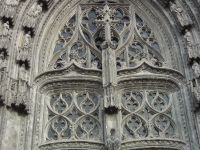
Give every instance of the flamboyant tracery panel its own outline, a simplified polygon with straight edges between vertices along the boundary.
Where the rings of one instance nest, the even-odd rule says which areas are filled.
[[[69,42],[73,35],[75,30],[76,24],[76,17],[75,14],[72,18],[71,17],[69,21],[68,21],[60,32],[58,36],[59,37],[56,43],[56,45],[54,49],[54,52],[56,52],[60,50],[65,47],[68,42]]]
[[[122,140],[124,141],[138,139],[155,137],[156,138],[176,138],[177,135],[176,128],[175,124],[172,118],[171,110],[172,104],[170,96],[167,93],[159,91],[125,91],[122,95],[122,104],[123,110],[122,112],[123,116],[123,120],[122,124],[123,132]]]
[[[90,47],[85,44],[83,40],[79,39],[77,39],[77,41],[66,47],[70,49],[67,51],[64,50],[62,53],[62,55],[58,57],[56,61],[53,65],[52,68],[55,69],[61,69],[67,66],[72,62],[75,62],[80,66],[84,68],[99,69],[103,68],[102,67],[100,59],[99,60],[98,56],[95,56],[95,54],[91,52]]]
[[[136,21],[136,27],[138,31],[138,32],[143,40],[147,42],[151,47],[157,49],[155,50],[160,50],[160,48],[159,43],[158,43],[154,33],[151,29],[152,28],[149,28],[147,23],[137,14],[135,15]]]
[[[77,15],[73,15],[60,32],[58,36],[59,37],[53,52],[66,51],[66,53],[61,52],[61,53],[55,64],[53,65],[54,69],[60,69],[68,64],[68,66],[73,59],[81,66],[87,68],[98,69],[102,69],[101,56],[100,51],[102,50],[105,40],[105,31],[103,27],[103,12],[104,8],[100,5],[94,6],[88,9],[84,4],[82,7],[82,15],[77,17]],[[162,67],[164,63],[164,60],[160,53],[160,47],[153,31],[149,28],[147,23],[137,14],[135,14],[135,17],[132,21],[128,6],[113,6],[113,9],[108,8],[111,14],[112,19],[111,28],[111,39],[113,48],[118,50],[120,52],[116,58],[116,65],[118,69],[124,69],[137,66],[141,61],[146,60],[150,62],[154,66]],[[79,25],[76,21],[81,18],[81,22]],[[76,36],[74,32],[78,32]],[[123,44],[128,43],[125,45]]]
[[[47,141],[68,140],[73,140],[78,139],[96,141],[102,141],[102,136],[101,130],[102,126],[102,122],[100,122],[101,114],[99,110],[99,108],[101,101],[99,94],[86,91],[82,92],[69,91],[69,92],[52,95],[50,100],[48,103],[48,115],[47,132],[46,139]]]

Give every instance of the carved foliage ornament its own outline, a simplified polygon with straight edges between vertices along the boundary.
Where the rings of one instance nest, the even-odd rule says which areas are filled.
[[[18,5],[19,7],[20,0],[3,0],[5,1],[1,2],[5,4],[0,7],[2,7],[1,10],[3,11],[0,12],[0,16],[4,17],[2,16],[4,16],[8,18],[14,18],[14,17],[16,13]]]

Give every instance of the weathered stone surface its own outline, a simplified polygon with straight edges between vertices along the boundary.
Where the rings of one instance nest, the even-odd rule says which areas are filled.
[[[200,54],[199,50],[200,36],[200,3],[196,0],[170,0],[164,1],[158,0],[141,1],[137,0],[5,0],[0,0],[0,114],[0,150],[65,150],[69,149],[102,150],[200,150]]]

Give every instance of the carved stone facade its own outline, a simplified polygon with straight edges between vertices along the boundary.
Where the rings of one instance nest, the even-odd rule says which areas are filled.
[[[0,150],[109,150],[200,150],[200,45],[200,3],[196,0],[165,0],[51,0],[0,0],[0,58]]]

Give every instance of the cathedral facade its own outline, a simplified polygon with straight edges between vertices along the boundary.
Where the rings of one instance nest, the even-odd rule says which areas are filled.
[[[200,0],[194,0],[0,0],[0,150],[200,150],[200,8]]]

